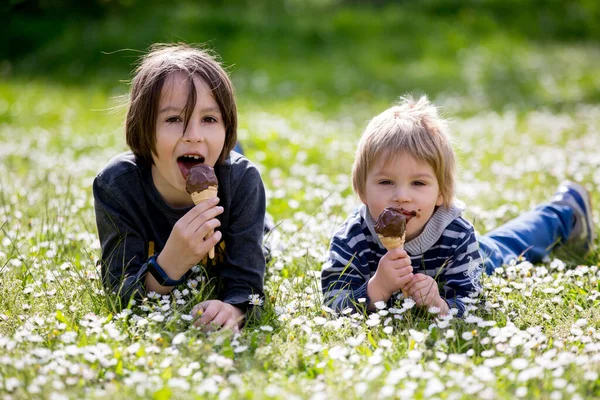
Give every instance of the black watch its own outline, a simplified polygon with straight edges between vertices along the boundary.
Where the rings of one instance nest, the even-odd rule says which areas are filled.
[[[161,286],[176,286],[186,281],[192,272],[191,269],[187,272],[178,280],[171,279],[158,263],[157,260],[157,255],[155,254],[148,259],[147,263],[147,267],[148,271],[156,280]]]

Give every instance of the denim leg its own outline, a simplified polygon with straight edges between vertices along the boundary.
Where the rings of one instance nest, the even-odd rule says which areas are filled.
[[[549,255],[555,246],[566,241],[572,231],[574,222],[574,214],[571,207],[548,203],[520,215],[514,219],[486,234],[479,237],[480,251],[484,260],[484,264],[487,274],[491,274],[495,269],[521,256],[532,263],[541,262],[545,256]]]

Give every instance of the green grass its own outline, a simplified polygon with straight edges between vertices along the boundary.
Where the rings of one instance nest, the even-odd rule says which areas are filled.
[[[137,6],[93,20],[87,27],[87,47],[76,52],[84,21],[57,20],[55,31],[32,52],[11,59],[0,83],[0,396],[10,398],[190,398],[351,398],[600,398],[600,252],[597,241],[591,254],[580,263],[556,259],[535,266],[525,263],[511,265],[486,280],[484,294],[465,319],[441,320],[415,309],[384,310],[371,316],[340,316],[321,306],[318,274],[332,233],[359,201],[351,192],[350,169],[357,141],[368,120],[405,92],[427,92],[451,119],[460,163],[458,196],[468,204],[467,216],[482,234],[550,197],[559,181],[573,178],[591,189],[594,204],[599,204],[600,164],[598,53],[594,25],[567,12],[543,26],[506,17],[501,4],[491,1],[483,8],[444,9],[444,2],[423,2],[421,6],[370,8],[324,5],[315,12],[293,8],[291,14],[276,14],[259,1],[261,8],[238,14],[209,6],[174,8],[172,14]],[[236,336],[203,333],[190,327],[189,313],[193,305],[209,295],[206,280],[172,297],[150,299],[132,311],[117,313],[102,289],[95,263],[99,255],[91,191],[93,177],[112,156],[124,150],[122,97],[131,59],[128,54],[102,55],[99,51],[130,47],[141,49],[155,39],[166,39],[169,31],[188,41],[210,40],[232,69],[240,106],[240,137],[249,158],[259,166],[267,189],[268,209],[280,226],[269,238],[275,256],[267,271],[264,313]],[[126,25],[140,22],[128,37]],[[399,40],[412,32],[416,40]],[[533,15],[532,9],[524,6],[523,15]],[[77,61],[82,68],[68,70]]]

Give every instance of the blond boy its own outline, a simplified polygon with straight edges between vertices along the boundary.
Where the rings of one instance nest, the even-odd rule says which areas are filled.
[[[594,234],[589,194],[581,185],[571,182],[562,183],[551,201],[523,214],[486,235],[477,237],[472,225],[461,216],[466,206],[454,198],[455,174],[455,157],[447,131],[447,124],[439,115],[436,107],[424,96],[417,100],[406,98],[374,118],[368,125],[359,143],[352,172],[354,189],[363,204],[348,217],[331,241],[329,256],[322,269],[321,280],[325,303],[338,311],[364,304],[372,311],[378,301],[389,302],[393,294],[402,292],[413,299],[419,306],[435,309],[442,315],[455,307],[459,315],[465,311],[464,298],[476,294],[481,290],[480,279],[484,264],[488,273],[522,255],[532,263],[541,261],[557,245],[567,242],[583,254],[593,246]],[[403,248],[386,250],[374,230],[375,221],[386,207],[400,208],[408,216],[417,214],[406,223],[406,242]]]

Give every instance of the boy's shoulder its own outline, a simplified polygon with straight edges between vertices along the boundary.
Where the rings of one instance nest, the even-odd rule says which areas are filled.
[[[135,156],[132,152],[128,151],[117,155],[110,160],[102,169],[96,177],[107,183],[111,183],[131,173],[138,173],[141,168]]]
[[[255,165],[243,155],[234,151],[231,151],[229,157],[223,162],[215,166],[215,171],[220,182],[225,179],[234,182],[243,179],[247,179],[251,176],[255,175],[256,177],[260,177],[260,173]]]
[[[432,249],[440,249],[440,246],[450,249],[458,243],[461,243],[465,237],[469,237],[473,228],[472,224],[461,215],[466,208],[464,203],[455,199],[449,207],[439,206],[426,224],[419,236],[405,243],[405,249],[411,254],[421,254]]]
[[[461,215],[455,218],[450,222],[446,228],[446,229],[458,232],[470,231],[470,230],[474,229],[473,224]]]
[[[466,205],[462,201],[455,199],[449,210],[449,212],[446,216],[448,220],[447,224],[442,231],[441,239],[446,241],[450,240],[459,241],[470,234],[474,229],[473,224],[464,217],[463,213],[466,209]]]
[[[363,204],[352,211],[334,234],[333,239],[342,240],[352,247],[359,242],[368,242],[372,235],[368,227],[364,213],[367,209]]]
[[[437,226],[440,231],[448,230],[460,232],[473,229],[473,225],[468,220],[464,218],[463,214],[467,207],[465,203],[460,200],[455,198],[449,208],[442,206],[436,210],[431,218]]]
[[[365,205],[360,205],[354,209],[348,216],[345,221],[343,225],[347,227],[347,229],[367,229],[367,223],[365,214],[367,210]]]
[[[237,169],[256,168],[254,164],[242,154],[235,151],[231,151],[229,156],[221,166],[221,167],[229,169]]]

